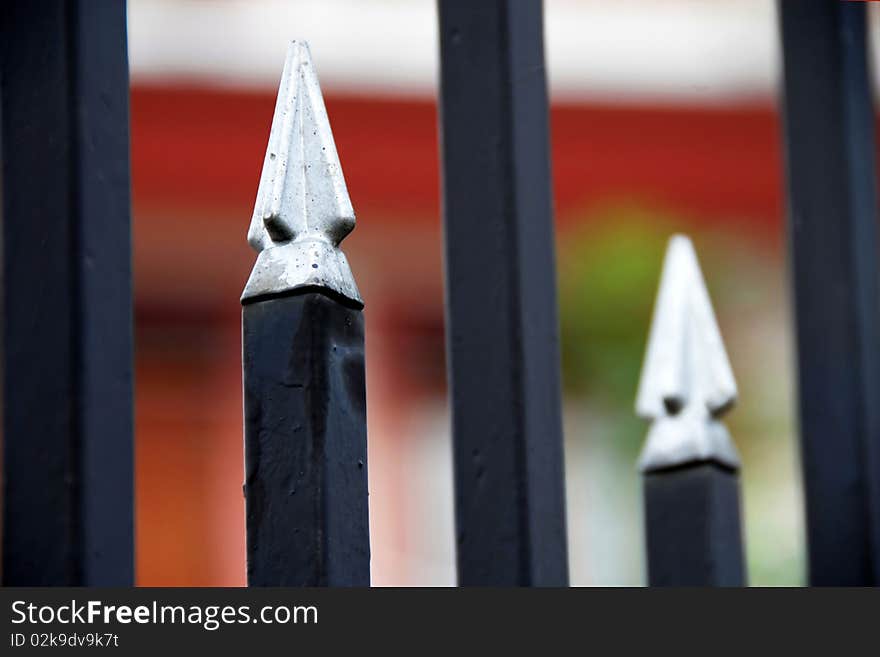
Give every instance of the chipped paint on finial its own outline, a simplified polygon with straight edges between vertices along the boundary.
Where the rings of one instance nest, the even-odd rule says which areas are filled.
[[[288,47],[255,206],[248,233],[248,241],[259,254],[242,296],[242,301],[303,287],[324,287],[359,305],[363,305],[346,257],[339,248],[340,241],[354,229],[355,217],[343,176],[318,81],[306,42],[292,41]]]
[[[736,402],[737,388],[709,297],[691,241],[686,236],[676,235],[671,238],[666,255],[636,402],[638,416],[654,421],[639,460],[640,471],[648,472],[700,461],[714,461],[733,470],[740,468],[739,456],[726,429],[719,419]]]

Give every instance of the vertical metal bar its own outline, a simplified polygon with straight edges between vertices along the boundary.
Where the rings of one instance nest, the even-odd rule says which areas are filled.
[[[541,0],[496,0],[476,3],[465,0],[440,0],[441,94],[448,367],[454,438],[458,573],[460,585],[566,585],[568,580],[553,224],[548,136],[548,108],[544,66]]]
[[[880,335],[877,271],[877,210],[874,123],[875,119],[867,58],[864,3],[782,0],[779,5],[784,59],[784,118],[789,207],[789,233],[793,276],[799,379],[801,448],[806,498],[810,583],[817,585],[880,585]]]
[[[636,403],[637,414],[653,422],[638,464],[643,474],[645,522],[649,584],[655,586],[743,586],[745,582],[738,481],[739,456],[720,417],[736,402],[737,388],[693,246],[685,236],[673,236],[668,246]]]
[[[363,313],[321,293],[303,293],[255,301],[243,307],[244,374],[246,429],[246,473],[248,582],[255,586],[369,586],[369,545],[366,473],[366,451]]]
[[[125,3],[113,0],[29,2],[22,0],[3,3],[0,48],[0,100],[2,107],[3,249],[3,425],[4,437],[3,542],[3,582],[15,585],[133,585],[133,538],[132,344],[128,122],[128,79]]]
[[[681,468],[645,473],[643,491],[648,571],[649,586],[743,586],[745,582],[740,513],[738,475],[736,471],[710,462],[695,462]]]
[[[363,304],[339,242],[354,228],[354,218],[308,47],[303,43],[291,42],[288,52],[248,239],[259,255],[243,295],[243,349],[248,583],[253,586],[369,586],[370,580],[368,509]]]

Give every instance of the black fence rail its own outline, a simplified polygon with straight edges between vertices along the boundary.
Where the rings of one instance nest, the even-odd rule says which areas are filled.
[[[6,1],[0,9],[0,118],[2,123],[3,361],[3,582],[7,584],[50,585],[133,585],[134,578],[131,250],[128,118],[128,76],[125,3],[110,0],[51,0],[39,3]]]
[[[880,331],[880,300],[877,282],[877,208],[874,123],[875,115],[868,66],[865,3],[784,1],[779,8],[784,59],[784,115],[789,207],[789,227],[796,319],[801,446],[806,500],[810,582],[817,584],[880,584]]]
[[[2,140],[3,336],[3,583],[16,585],[133,584],[132,360],[127,75],[124,3],[111,0],[8,1],[0,8],[0,136]],[[547,97],[541,0],[439,0],[441,134],[448,368],[453,427],[458,575],[460,585],[566,586],[568,582],[558,334]],[[291,43],[285,63],[248,239],[259,254],[242,296],[248,582],[252,585],[368,586],[370,570],[363,302],[340,245],[355,223],[313,63],[304,42]],[[874,114],[868,69],[865,3],[780,1],[779,10],[784,60],[784,114],[802,445],[811,584],[880,585],[880,386]],[[641,459],[649,585],[745,585],[738,453],[721,419],[737,398],[737,389],[693,246],[681,235],[669,242],[636,408],[652,423]]]
[[[446,268],[446,298],[448,374],[453,430],[458,571],[461,585],[566,585],[568,578],[565,525],[561,405],[547,102],[540,0],[474,3],[463,0],[443,0],[438,4],[441,51],[441,137]]]

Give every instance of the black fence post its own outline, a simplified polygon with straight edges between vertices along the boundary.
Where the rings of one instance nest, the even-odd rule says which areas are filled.
[[[544,66],[542,6],[540,0],[470,2],[466,0],[439,0],[441,59],[441,120],[443,171],[448,372],[452,410],[456,496],[458,577],[460,585],[566,585],[568,580],[553,224],[548,135],[548,107]]]
[[[0,31],[0,121],[2,128],[3,288],[3,583],[7,585],[50,585],[131,586],[134,578],[133,533],[132,335],[128,113],[128,78],[125,3],[114,0],[51,0],[36,2],[4,1]]]
[[[636,404],[638,414],[653,421],[639,464],[642,473],[649,585],[656,586],[743,586],[745,582],[739,495],[739,457],[726,429],[718,418],[734,404],[738,392],[693,247],[686,237],[676,236],[669,242]]]
[[[339,242],[354,228],[354,218],[308,46],[292,41],[288,50],[248,241],[260,253],[243,295],[243,357],[245,408],[245,479],[248,583],[253,586],[369,586],[370,578],[368,511],[363,304]]]
[[[789,208],[789,234],[793,276],[799,380],[801,450],[806,500],[810,583],[817,585],[880,585],[880,325],[877,277],[877,213],[874,112],[868,66],[864,3],[784,0],[779,3],[784,60],[784,116]]]

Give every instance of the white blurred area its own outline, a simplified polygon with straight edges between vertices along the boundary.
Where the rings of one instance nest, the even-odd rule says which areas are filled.
[[[310,44],[325,88],[343,92],[403,96],[435,95],[438,61],[435,0],[129,0],[129,36],[131,69],[134,82],[177,81],[215,86],[275,88],[288,39],[306,39]],[[545,0],[545,44],[551,93],[556,100],[576,100],[689,103],[729,103],[773,96],[780,63],[774,0]],[[873,43],[880,41],[880,13],[871,9]],[[875,47],[874,72],[880,71],[880,58]]]
[[[421,96],[434,94],[437,71],[436,9],[434,0],[130,0],[129,5],[130,55],[134,81],[177,79],[209,85],[275,87],[287,40],[306,39],[310,44],[325,87],[355,93]],[[546,50],[551,90],[556,98],[706,102],[727,102],[736,98],[771,95],[778,67],[774,2],[770,0],[546,0],[545,5]]]

